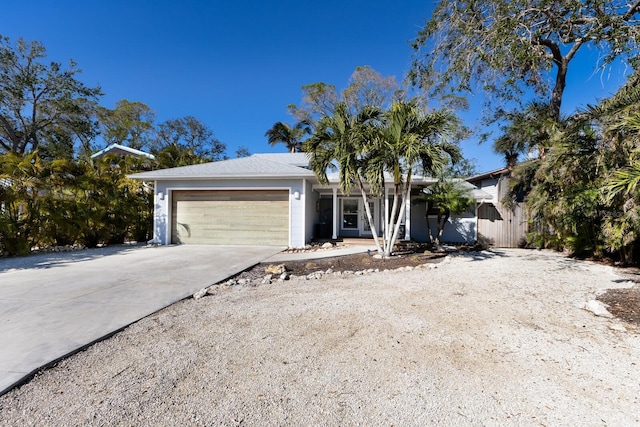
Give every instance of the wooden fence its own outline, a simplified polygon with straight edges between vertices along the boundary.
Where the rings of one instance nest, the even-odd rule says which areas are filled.
[[[486,204],[481,204],[478,208],[478,217],[477,221],[478,237],[479,242],[486,243],[492,246],[506,248],[522,247],[525,243],[527,230],[527,220],[524,205],[524,203],[517,203],[512,210],[499,203],[498,207],[493,204],[490,203]]]

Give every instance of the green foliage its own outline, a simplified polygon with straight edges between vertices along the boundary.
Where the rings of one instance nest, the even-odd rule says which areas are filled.
[[[236,158],[249,157],[251,154],[248,148],[244,146],[240,146],[236,151]]]
[[[621,90],[612,97],[582,112],[577,113],[557,125],[548,135],[545,155],[536,161],[523,163],[513,168],[511,200],[516,192],[527,193],[526,201],[531,225],[529,239],[535,246],[566,250],[581,256],[611,256],[627,263],[637,262],[637,251],[640,240],[640,193],[638,185],[640,181],[640,129],[637,125],[640,109],[640,91],[637,86],[638,76],[637,72]]]
[[[93,162],[61,159],[45,162],[35,153],[23,156],[13,153],[0,155],[0,252],[12,255],[29,253],[32,248],[56,245],[81,244],[91,248],[99,244],[122,243],[127,239],[145,241],[150,237],[152,216],[152,192],[143,183],[126,178],[126,174],[139,170],[142,164],[132,157],[108,157]]]
[[[443,175],[454,178],[465,178],[473,176],[479,173],[477,166],[477,159],[470,159],[462,158],[455,162],[449,161],[447,165],[444,170]]]
[[[439,245],[440,243],[444,229],[451,215],[459,215],[468,211],[475,206],[475,199],[472,197],[470,189],[464,185],[462,181],[456,180],[450,177],[442,176],[438,181],[425,189],[421,194],[418,202],[425,203],[426,207],[425,213],[428,232],[431,241]],[[434,212],[436,213],[436,235],[434,238],[429,221],[429,215]]]
[[[300,106],[293,104],[288,106],[289,113],[293,115],[299,122],[303,122],[313,130],[317,121],[322,117],[331,116],[339,103],[343,103],[351,115],[357,115],[364,107],[375,107],[387,110],[395,102],[405,98],[405,91],[393,77],[383,75],[368,66],[360,66],[355,69],[350,78],[348,86],[340,93],[335,86],[320,82],[302,86],[303,96]]]
[[[381,78],[375,81],[382,84],[365,84],[364,80],[355,79],[329,113],[322,113],[316,121],[312,137],[304,143],[302,150],[311,154],[310,164],[321,183],[328,183],[327,173],[329,169],[338,170],[340,188],[343,194],[349,194],[355,185],[360,191],[377,248],[385,257],[390,255],[399,231],[401,218],[403,218],[413,170],[420,169],[426,174],[439,173],[450,160],[457,161],[461,158],[458,146],[447,139],[459,129],[457,118],[447,110],[428,112],[417,99],[406,101],[392,99],[399,92],[389,90],[391,80]],[[367,198],[369,194],[380,196],[385,189],[385,173],[390,174],[394,183],[393,202],[385,228],[381,247],[368,205]],[[376,72],[368,68],[356,70],[354,74],[365,73],[369,75]],[[315,89],[326,89],[326,86],[314,86]],[[306,111],[323,111],[324,107]],[[379,104],[390,102],[386,108]],[[323,96],[323,100],[332,98]],[[378,94],[376,87],[381,88]]]
[[[102,132],[102,136],[106,144],[115,144],[125,145],[138,150],[149,147],[153,137],[155,114],[147,105],[137,101],[132,102],[125,99],[116,102],[116,106],[113,110],[103,107],[98,107],[96,113]]]
[[[279,143],[285,144],[289,153],[301,152],[304,138],[312,132],[309,124],[306,120],[302,120],[291,126],[282,122],[276,122],[273,127],[266,131],[265,135],[267,138],[269,145],[274,146]]]
[[[477,1],[473,0],[446,0],[438,3],[434,12],[414,42],[415,56],[410,78],[416,83],[438,95],[465,94],[478,90],[486,93],[489,106],[486,112],[501,115],[500,104],[523,101],[525,93],[531,92],[548,100],[554,117],[559,117],[561,103],[570,64],[580,50],[595,48],[599,55],[594,61],[594,68],[611,66],[616,59],[638,65],[638,20],[640,2],[589,0],[529,0],[516,2],[508,0]]]
[[[192,116],[188,116],[181,118],[168,120],[158,125],[156,132],[156,137],[152,145],[152,152],[158,154],[168,149],[171,157],[173,157],[180,160],[175,163],[161,162],[160,167],[173,167],[221,160],[225,158],[224,154],[226,149],[226,145],[214,137],[213,131],[198,119]]]
[[[52,150],[51,144],[62,140],[67,147],[77,140],[82,144],[95,135],[95,128],[92,118],[97,99],[101,94],[100,88],[89,88],[76,79],[80,71],[71,60],[66,69],[58,62],[45,63],[46,51],[43,45],[38,41],[27,42],[20,37],[13,47],[8,38],[0,36],[0,152],[28,153],[39,148],[41,144],[49,145],[48,151]]]

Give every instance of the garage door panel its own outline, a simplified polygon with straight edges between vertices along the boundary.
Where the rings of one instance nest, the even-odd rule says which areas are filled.
[[[173,243],[210,244],[288,245],[289,211],[288,191],[177,191],[173,193],[172,238]]]

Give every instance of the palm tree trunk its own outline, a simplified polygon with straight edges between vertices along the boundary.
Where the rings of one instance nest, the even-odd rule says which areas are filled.
[[[440,244],[444,228],[450,216],[450,212],[447,212],[444,216],[444,217],[441,224],[439,220],[438,229],[437,244]]]
[[[378,253],[382,254],[383,252],[378,239],[377,231],[375,225],[373,221],[368,202],[365,189],[361,179],[359,175],[357,175],[357,180],[361,193],[367,217],[372,233],[376,248]]]
[[[410,187],[411,171],[409,171],[407,177],[405,185],[402,192],[402,199],[401,197],[402,202],[399,213],[397,219],[395,223],[394,231],[389,243],[389,257],[391,254],[391,252],[397,238],[400,226],[401,219],[404,215],[406,210],[406,199],[408,195]]]
[[[430,242],[433,243],[434,243],[434,239],[431,227],[430,226],[429,217],[428,213],[430,208],[430,203],[427,202],[426,205],[426,210],[425,214],[426,224],[427,229]]]
[[[384,250],[384,256],[386,257],[390,256],[391,252],[391,248],[389,246],[394,229],[398,200],[397,184],[396,183],[394,193],[394,199],[391,211],[389,215],[389,220],[387,224],[385,224],[385,235],[383,240]]]

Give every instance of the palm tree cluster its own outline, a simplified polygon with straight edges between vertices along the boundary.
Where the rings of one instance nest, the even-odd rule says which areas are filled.
[[[151,222],[153,215],[153,192],[146,189],[143,183],[126,178],[126,174],[142,169],[146,160],[129,157],[108,156],[98,160],[75,160],[59,159],[45,162],[35,151],[24,156],[13,153],[0,155],[0,255],[28,254],[34,247],[58,246],[76,244],[93,247],[101,243],[122,243],[127,239],[145,241],[152,235]]]
[[[349,195],[354,186],[360,191],[377,250],[386,257],[390,256],[399,232],[401,220],[405,213],[406,199],[410,196],[411,178],[415,169],[427,175],[438,174],[450,160],[457,161],[461,156],[459,147],[447,139],[455,134],[458,124],[457,118],[448,110],[427,111],[414,99],[409,101],[401,100],[395,101],[386,109],[376,106],[366,105],[355,108],[349,106],[346,101],[338,102],[331,113],[322,115],[315,124],[313,134],[303,145],[303,151],[310,153],[310,164],[322,184],[328,184],[327,170],[338,170],[341,193]],[[390,212],[385,216],[384,230],[377,230],[373,221],[368,202],[369,195],[380,197],[383,193],[388,179],[393,183],[393,200]]]
[[[519,190],[527,193],[527,207],[531,224],[530,240],[533,245],[571,251],[577,255],[588,256],[610,256],[627,263],[636,262],[640,240],[640,150],[640,74],[636,72],[614,96],[569,117],[555,121],[552,126],[547,126],[543,155],[534,160],[520,164],[513,171],[514,182],[512,194]],[[531,125],[540,126],[540,121],[536,121]]]

